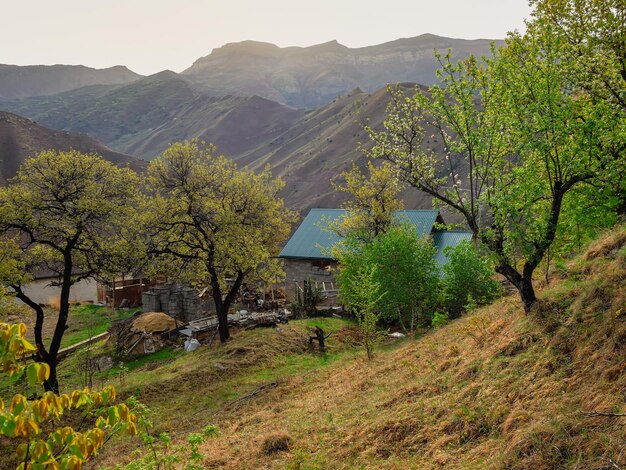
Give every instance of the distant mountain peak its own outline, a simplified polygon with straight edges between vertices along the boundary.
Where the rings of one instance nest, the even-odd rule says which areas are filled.
[[[437,83],[436,70],[441,66],[434,58],[433,49],[443,50],[452,49],[452,59],[456,60],[473,54],[477,56],[490,55],[491,40],[468,40],[448,38],[427,33],[416,37],[400,39],[373,46],[349,48],[334,40],[306,47],[280,47],[269,43],[250,41],[228,44],[195,61],[191,67],[181,73],[191,83],[216,95],[262,96],[296,108],[317,108],[358,87],[368,94],[390,83],[413,82],[430,85]]]

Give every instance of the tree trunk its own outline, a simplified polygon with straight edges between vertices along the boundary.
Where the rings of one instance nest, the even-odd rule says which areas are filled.
[[[527,279],[523,278],[519,286],[517,287],[524,307],[525,313],[529,314],[531,310],[537,299],[532,282],[532,279]]]
[[[43,384],[44,390],[53,392],[59,395],[59,389],[56,368],[56,353],[53,358],[43,345],[43,338],[42,331],[44,319],[44,311],[42,307],[31,299],[25,294],[20,286],[13,286],[16,297],[27,305],[35,312],[36,320],[34,329],[35,339],[35,344],[37,349],[35,355],[38,362],[46,363],[50,369],[50,376]]]
[[[495,271],[503,275],[504,275],[506,279],[514,285],[518,291],[524,307],[525,312],[529,313],[537,299],[532,282],[532,270],[526,270],[524,277],[514,268],[506,263],[502,263],[496,267]]]
[[[50,357],[46,362],[50,369],[50,373],[49,377],[43,384],[44,389],[46,392],[50,391],[55,393],[55,394],[59,395],[59,386],[57,376],[57,369],[56,364],[57,366],[56,355],[53,361]]]
[[[212,294],[215,304],[218,321],[218,329],[220,337],[220,341],[224,343],[230,338],[230,334],[228,324],[228,312],[240,288],[244,278],[244,273],[239,271],[235,282],[229,291],[225,298],[223,298],[216,269],[212,266],[207,266],[211,279]]]
[[[228,324],[228,310],[229,306],[225,306],[221,302],[220,308],[216,308],[217,312],[218,322],[218,328],[220,340],[223,343],[230,339],[230,334]]]
[[[59,386],[56,371],[58,353],[60,349],[62,338],[67,328],[67,322],[69,314],[69,306],[70,293],[72,282],[72,274],[73,262],[71,252],[71,245],[64,253],[64,267],[59,304],[59,315],[48,353],[46,361],[50,368],[50,376],[48,380],[44,382],[44,389],[47,391],[52,391],[57,394],[59,393]]]

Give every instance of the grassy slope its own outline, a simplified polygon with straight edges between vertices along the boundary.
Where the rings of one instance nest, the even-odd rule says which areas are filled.
[[[583,258],[575,260],[541,295],[542,305],[533,316],[524,315],[516,298],[511,296],[427,335],[379,352],[371,363],[360,354],[340,354],[339,359],[320,367],[302,368],[302,373],[284,373],[291,356],[285,356],[265,369],[237,369],[206,381],[214,384],[200,389],[174,378],[175,368],[141,377],[154,391],[142,396],[152,403],[156,393],[163,406],[156,411],[164,417],[190,421],[189,429],[213,422],[222,432],[204,446],[205,467],[256,468],[562,468],[609,468],[611,460],[626,463],[626,420],[622,418],[587,417],[583,411],[624,411],[626,382],[626,246],[626,229],[620,228],[591,247]],[[291,439],[291,450],[266,456],[261,450],[265,439],[275,433],[286,433]],[[233,407],[223,404],[277,376],[283,376],[277,386]],[[256,334],[237,338],[225,349],[232,351],[242,342],[262,340]],[[190,418],[188,410],[201,408],[195,402],[205,402],[205,411]],[[110,454],[101,463],[112,463]],[[214,367],[207,360],[204,371]]]
[[[516,298],[511,296],[417,339],[391,343],[382,348],[371,363],[349,345],[349,323],[331,318],[292,323],[278,331],[268,329],[240,332],[225,346],[204,347],[191,355],[168,351],[128,364],[122,381],[117,367],[102,378],[117,385],[123,397],[134,393],[153,409],[158,432],[169,431],[176,440],[211,423],[217,426],[221,434],[203,445],[204,466],[212,468],[610,468],[610,460],[626,463],[626,418],[585,417],[583,411],[625,411],[626,364],[626,226],[603,237],[541,292],[542,303],[533,316],[524,315]],[[96,468],[129,461],[139,441],[119,438],[111,442],[95,463]],[[306,352],[306,327],[320,321],[326,331],[337,331],[329,339],[329,354],[325,357]],[[267,455],[261,451],[266,438],[280,432],[290,437],[290,450]],[[80,364],[68,359],[62,367],[68,379]],[[269,383],[277,383],[246,400],[245,395]]]
[[[567,273],[541,294],[542,305],[533,316],[524,316],[517,300],[510,297],[392,351],[379,353],[371,364],[362,357],[337,363],[313,375],[290,378],[273,391],[236,410],[223,410],[211,418],[223,433],[204,447],[206,466],[242,468],[276,467],[297,468],[562,468],[610,468],[610,459],[626,464],[626,418],[588,417],[581,413],[593,410],[607,412],[626,411],[626,228],[622,227],[594,244],[581,259],[572,262]],[[268,456],[261,453],[263,439],[276,430],[291,436],[291,451]]]

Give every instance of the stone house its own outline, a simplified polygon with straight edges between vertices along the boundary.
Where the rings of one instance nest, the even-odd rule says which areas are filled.
[[[284,262],[285,280],[285,291],[287,298],[292,300],[295,296],[296,289],[300,289],[305,280],[311,280],[321,289],[331,295],[335,294],[337,290],[335,276],[337,261],[329,255],[330,248],[342,239],[335,233],[328,230],[329,222],[344,218],[347,212],[342,209],[311,209],[287,243],[281,252],[279,256]],[[433,242],[437,248],[436,258],[439,265],[445,264],[446,260],[443,250],[449,246],[455,246],[463,240],[471,240],[472,236],[471,232],[452,230],[443,230],[434,228],[444,225],[444,221],[438,210],[405,210],[396,212],[397,220],[407,222],[414,226],[419,236],[427,234],[433,238]]]

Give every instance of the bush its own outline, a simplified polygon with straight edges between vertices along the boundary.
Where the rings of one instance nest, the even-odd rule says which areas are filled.
[[[431,326],[434,328],[438,328],[445,325],[448,321],[448,313],[446,312],[435,312],[431,321]]]
[[[316,315],[317,311],[316,306],[324,300],[324,295],[321,289],[316,286],[312,280],[308,279],[309,280],[304,280],[302,290],[296,284],[295,291],[295,300],[291,306],[296,318],[305,318]]]
[[[375,272],[373,281],[379,285],[381,295],[374,308],[379,312],[382,322],[389,324],[399,321],[403,326],[406,322],[412,331],[418,322],[429,320],[429,312],[438,302],[439,271],[434,257],[436,250],[431,239],[418,237],[414,227],[408,225],[391,227],[387,232],[379,235],[371,243],[362,243],[349,239],[342,249],[336,251],[339,261],[338,283],[342,300],[347,305],[353,304],[354,293],[358,291],[361,280],[359,274],[365,267]]]
[[[444,265],[443,292],[443,299],[444,305],[451,318],[456,318],[471,307],[488,303],[492,301],[500,295],[501,288],[499,282],[493,278],[495,273],[491,262],[477,251],[472,243],[468,241],[464,241],[453,247],[449,247],[443,250],[449,261]]]

